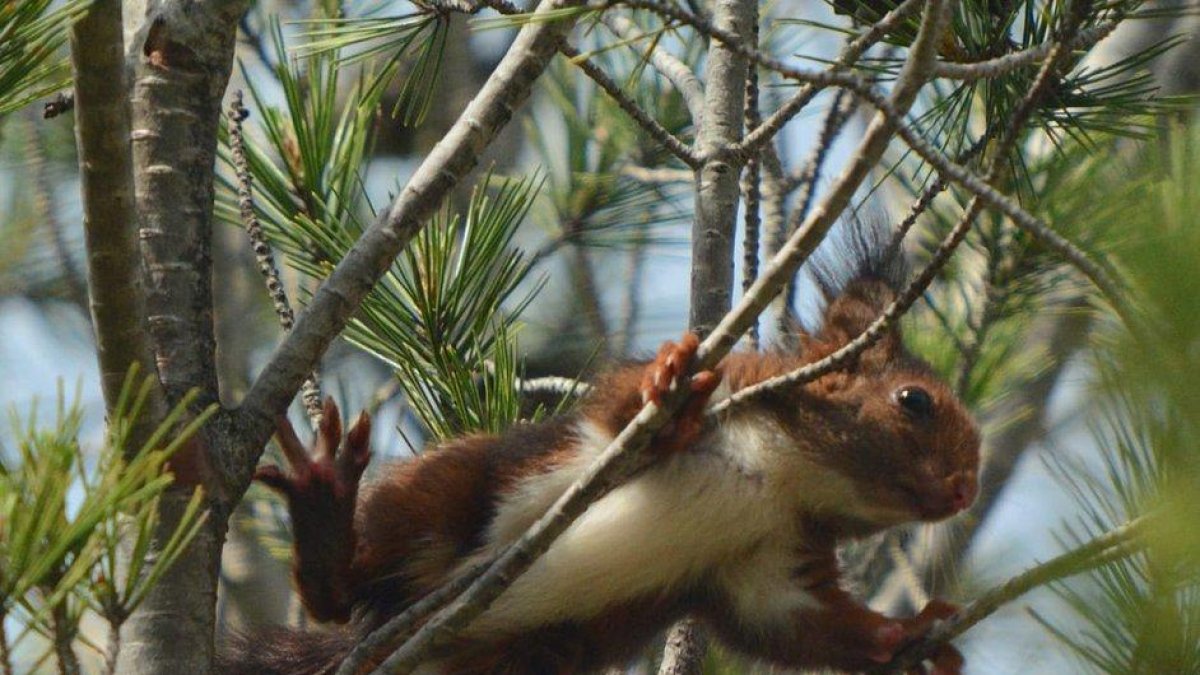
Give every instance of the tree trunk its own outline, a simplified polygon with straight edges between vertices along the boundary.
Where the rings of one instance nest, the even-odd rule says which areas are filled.
[[[231,70],[237,23],[247,4],[239,1],[184,3],[151,1],[135,13],[133,1],[127,5],[128,67],[132,74],[131,103],[134,180],[145,275],[147,323],[159,376],[170,404],[194,388],[200,391],[197,406],[218,401],[211,285],[211,249],[215,160],[221,103]],[[177,563],[170,569],[125,626],[118,670],[123,673],[207,673],[213,658],[214,613],[220,554],[229,510],[226,486],[211,462],[229,456],[234,437],[228,424],[216,418],[172,462],[177,482],[162,499],[151,556],[157,553],[178,524],[193,487],[201,484],[206,490],[210,518]]]

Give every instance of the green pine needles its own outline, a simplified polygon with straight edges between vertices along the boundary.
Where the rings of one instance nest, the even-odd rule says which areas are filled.
[[[182,400],[140,446],[132,445],[129,434],[146,407],[152,381],[138,376],[136,369],[130,371],[99,450],[85,450],[79,441],[83,415],[77,404],[69,403],[61,387],[50,425],[41,422],[36,404],[25,420],[13,414],[9,439],[0,448],[0,624],[0,667],[5,672],[36,672],[51,657],[69,672],[78,672],[80,659],[75,650],[81,647],[102,656],[108,673],[114,670],[120,628],[169,567],[180,557],[206,518],[200,489],[194,491],[177,529],[155,558],[145,555],[157,520],[159,500],[173,482],[167,462],[215,412],[212,407],[182,424],[195,395]],[[82,636],[79,625],[87,616],[102,618],[110,627],[110,642],[103,647]]]

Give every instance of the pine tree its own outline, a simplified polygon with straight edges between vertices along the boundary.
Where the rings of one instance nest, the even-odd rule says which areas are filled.
[[[34,168],[1,224],[11,244],[0,261],[7,294],[90,309],[109,429],[100,462],[83,461],[78,413],[64,403],[51,430],[16,422],[10,454],[0,458],[0,620],[0,639],[2,666],[14,668],[13,646],[36,634],[61,673],[80,670],[76,650],[95,644],[80,618],[96,614],[110,627],[102,668],[126,673],[207,672],[212,664],[222,547],[248,520],[259,544],[278,542],[276,506],[249,483],[279,416],[298,395],[313,421],[328,389],[397,413],[407,445],[539,419],[570,408],[599,363],[638,351],[638,337],[682,331],[652,328],[644,290],[669,251],[691,263],[687,327],[705,338],[694,369],[710,367],[731,350],[791,344],[804,324],[805,273],[819,246],[859,213],[896,213],[893,245],[912,259],[915,271],[899,300],[845,350],[784,378],[806,382],[839,367],[896,321],[984,422],[988,449],[981,500],[970,516],[941,527],[891,532],[845,552],[858,580],[879,606],[915,611],[933,594],[968,600],[962,611],[879,672],[897,672],[1035,588],[1049,584],[1076,614],[1030,618],[1098,673],[1197,672],[1196,572],[1194,423],[1196,359],[1195,274],[1194,141],[1187,100],[1160,94],[1152,69],[1181,39],[1157,39],[1104,62],[1097,55],[1111,35],[1147,19],[1185,27],[1189,8],[1137,2],[851,1],[785,3],[543,0],[527,8],[502,0],[426,0],[370,11],[333,2],[282,4],[18,0],[0,7],[0,136]],[[1085,520],[1036,524],[1062,533],[1063,554],[989,589],[972,582],[969,557],[1022,459],[1048,435],[1047,402],[1064,390],[1095,404],[1095,442],[1103,468],[1061,460],[1056,469],[1086,511]],[[466,623],[611,484],[643,465],[640,446],[678,410],[681,400],[648,405],[597,466],[597,479],[569,493],[517,548],[370,638],[389,658],[382,672],[408,672],[447,632]],[[755,667],[706,644],[702,628],[683,622],[647,661],[666,673],[742,672]],[[78,243],[41,167],[69,153],[55,132],[74,122],[84,228]],[[19,111],[70,85],[73,94],[50,101],[48,122]],[[1082,359],[1096,387],[1082,394],[1066,369]],[[500,60],[485,67],[478,43],[505,44]],[[379,390],[345,385],[365,371]],[[73,514],[64,495],[78,488],[84,500]]]

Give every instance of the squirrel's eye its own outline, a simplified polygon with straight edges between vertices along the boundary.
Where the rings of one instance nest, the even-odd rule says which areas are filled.
[[[906,386],[897,390],[894,395],[896,402],[906,411],[916,417],[925,418],[932,417],[934,404],[932,397],[925,389],[915,386]]]

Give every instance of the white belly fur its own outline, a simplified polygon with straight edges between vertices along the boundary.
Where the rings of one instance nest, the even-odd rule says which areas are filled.
[[[771,536],[785,536],[794,513],[769,486],[775,483],[752,471],[741,471],[718,452],[699,452],[677,455],[622,486],[593,504],[466,632],[475,636],[511,632],[516,628],[595,616],[609,606],[680,587],[726,562],[737,562]],[[586,421],[578,430],[581,452],[571,463],[529,481],[502,503],[490,531],[490,546],[468,564],[498,553],[546,509],[608,443],[608,437]],[[759,445],[765,440],[760,432],[746,435],[746,428],[730,428],[719,434],[722,440]]]

